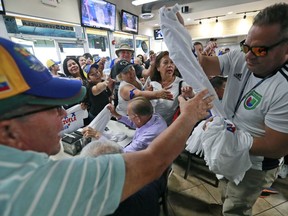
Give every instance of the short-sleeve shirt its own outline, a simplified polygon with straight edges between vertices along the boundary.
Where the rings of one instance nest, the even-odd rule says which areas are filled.
[[[100,93],[97,95],[93,95],[92,90],[92,89],[94,85],[95,84],[89,83],[88,91],[88,95],[90,107],[89,111],[93,116],[97,116],[103,109],[106,105],[110,103],[110,97],[112,94],[108,87]]]
[[[104,215],[111,214],[116,209],[120,202],[125,176],[125,167],[123,157],[119,154],[105,155],[94,158],[72,158],[56,161],[50,160],[47,154],[30,151],[23,151],[2,145],[0,145],[0,177],[1,181],[0,194],[0,209],[1,215],[29,215],[33,216],[46,215]]]
[[[265,135],[265,125],[272,129],[284,133],[288,133],[288,80],[282,74],[288,75],[288,63],[284,64],[280,70],[272,76],[262,81],[263,78],[259,78],[253,75],[247,68],[245,60],[245,55],[239,50],[235,50],[219,57],[220,65],[224,75],[228,75],[228,79],[223,99],[224,109],[229,119],[232,119],[234,112],[240,93],[243,89],[242,99],[233,119],[233,121],[238,128],[248,132],[254,137],[260,137]],[[264,158],[260,156],[251,156],[251,160],[253,164],[253,168],[262,169],[262,162]],[[262,83],[255,88],[252,88],[260,82]]]

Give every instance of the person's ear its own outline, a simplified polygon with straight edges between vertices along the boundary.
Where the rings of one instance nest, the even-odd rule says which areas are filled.
[[[0,143],[9,146],[14,147],[18,146],[16,145],[17,141],[17,135],[16,131],[12,129],[11,124],[11,120],[3,120],[5,121],[0,121]]]

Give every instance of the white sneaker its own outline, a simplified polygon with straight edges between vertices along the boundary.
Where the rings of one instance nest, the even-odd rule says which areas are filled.
[[[287,164],[283,164],[282,167],[281,167],[279,172],[278,175],[279,176],[282,178],[286,178],[288,174],[288,165]]]

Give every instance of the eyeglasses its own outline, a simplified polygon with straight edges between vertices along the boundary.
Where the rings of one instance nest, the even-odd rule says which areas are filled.
[[[269,46],[251,46],[251,47],[246,44],[245,45],[245,40],[241,41],[240,44],[241,49],[246,55],[250,50],[255,56],[259,57],[263,57],[268,55],[268,50],[270,50],[279,45],[283,43],[288,41],[288,38],[284,38],[286,39],[281,40],[278,42],[268,47]]]
[[[16,115],[6,118],[4,118],[5,120],[17,118],[23,117],[29,115],[36,114],[34,113],[42,112],[54,109],[56,109],[58,114],[61,115],[63,111],[63,107],[61,106],[51,106],[47,107],[44,107],[44,108],[31,111],[29,111],[25,113],[23,113]]]

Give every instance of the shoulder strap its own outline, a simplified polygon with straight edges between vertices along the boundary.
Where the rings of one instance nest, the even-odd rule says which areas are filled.
[[[178,92],[179,93],[178,96],[181,95],[181,90],[183,81],[182,79],[179,83],[179,87]]]

